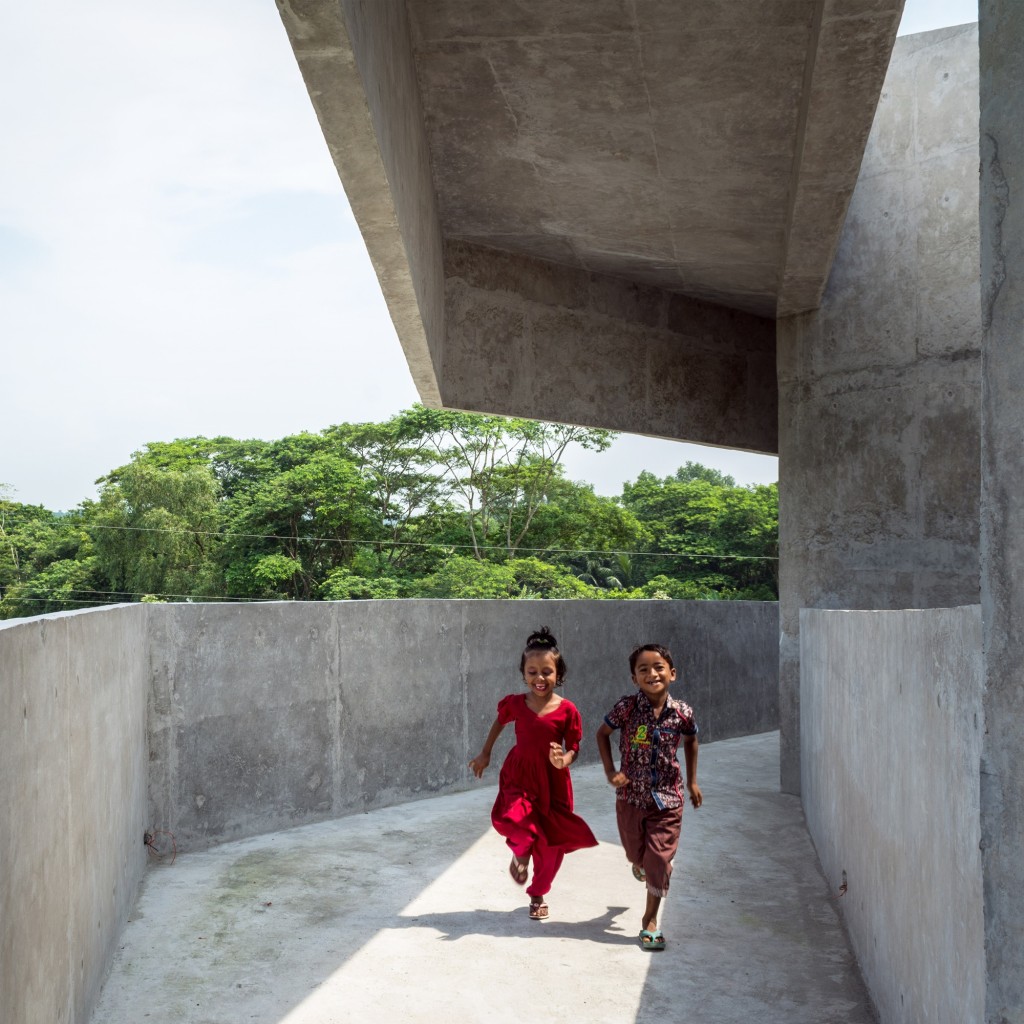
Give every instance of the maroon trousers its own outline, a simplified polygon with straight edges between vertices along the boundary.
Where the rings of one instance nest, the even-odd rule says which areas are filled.
[[[627,858],[632,864],[640,866],[645,872],[648,891],[655,896],[663,897],[668,895],[673,860],[677,850],[681,830],[682,806],[660,810],[652,804],[643,810],[619,798],[616,802],[616,816],[621,841]]]

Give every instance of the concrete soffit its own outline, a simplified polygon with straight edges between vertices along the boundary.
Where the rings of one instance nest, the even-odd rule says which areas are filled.
[[[357,220],[420,396],[427,405],[582,422],[750,450],[775,451],[774,359],[766,349],[771,320],[816,308],[826,285],[898,28],[904,0],[774,0],[749,14],[732,0],[708,0],[681,8],[677,0],[652,0],[642,6],[622,0],[521,0],[512,7],[483,0],[276,0],[320,124]],[[661,366],[674,350],[680,402],[700,400],[717,373],[716,402],[659,427],[620,422],[602,411],[617,392],[635,391],[636,363]],[[530,365],[551,365],[554,358],[570,367],[574,394],[585,392],[598,362],[605,368],[586,409],[535,401],[533,385],[517,381]],[[770,403],[744,426],[710,428],[726,402],[740,397]],[[497,275],[504,253],[511,257],[530,294]],[[475,384],[473,366],[488,368],[490,387]]]

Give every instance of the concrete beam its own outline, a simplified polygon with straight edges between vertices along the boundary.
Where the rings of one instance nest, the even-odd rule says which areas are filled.
[[[437,377],[444,332],[443,315],[442,241],[404,0],[343,0],[339,3],[325,3],[321,0],[277,0],[278,7],[326,140],[366,245],[417,389],[426,405],[438,405]]]
[[[776,312],[780,318],[818,308],[835,255],[899,25],[904,0],[864,5],[851,4],[846,0],[830,0],[814,4],[814,22],[807,51],[804,85],[801,96]]]
[[[440,397],[444,406],[593,426],[773,454],[777,446],[777,395],[774,321],[653,288],[463,242],[449,242],[445,249],[445,295],[447,335]]]

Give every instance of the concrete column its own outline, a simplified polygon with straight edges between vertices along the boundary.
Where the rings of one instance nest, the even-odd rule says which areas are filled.
[[[1017,0],[984,0],[980,5],[981,192],[980,197],[983,347],[982,582],[986,690],[984,698],[986,729],[983,748],[981,805],[986,947],[986,1021],[995,1024],[1024,1021],[1024,751],[1021,740],[1024,717],[1024,450],[1024,92],[1024,6]]]
[[[974,25],[909,36],[897,41],[829,282],[819,311],[778,320],[780,497],[780,713],[782,737],[781,781],[784,792],[801,791],[801,693],[799,619],[800,608],[894,609],[954,606],[978,602],[980,367],[977,194],[976,37]]]

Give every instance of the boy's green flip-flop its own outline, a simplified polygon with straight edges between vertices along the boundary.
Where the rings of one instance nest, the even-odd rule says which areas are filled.
[[[640,931],[639,937],[641,948],[647,951],[664,951],[666,943],[664,936],[660,929],[649,931],[645,929]]]

